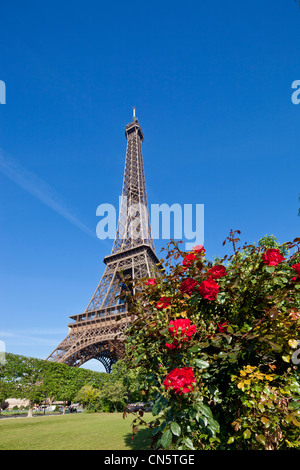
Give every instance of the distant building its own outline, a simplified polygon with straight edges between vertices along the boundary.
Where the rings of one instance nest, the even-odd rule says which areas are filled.
[[[5,400],[5,401],[9,403],[9,404],[8,410],[12,410],[16,405],[19,408],[29,406],[29,400],[23,399],[9,398]]]

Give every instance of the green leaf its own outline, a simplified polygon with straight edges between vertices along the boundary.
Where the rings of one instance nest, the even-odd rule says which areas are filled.
[[[163,434],[161,438],[161,443],[164,448],[167,449],[169,448],[172,442],[172,433],[170,429],[167,429]]]
[[[164,329],[159,330],[159,332],[162,336],[163,335],[168,332],[168,328],[164,328]]]
[[[189,438],[185,438],[183,441],[185,445],[189,448],[193,450],[195,450],[195,448],[194,448],[192,440]]]
[[[235,438],[232,436],[228,439],[227,444],[232,444],[234,442]]]
[[[202,349],[209,347],[207,346],[209,346],[209,342],[207,341],[202,341],[204,342],[200,342],[199,345],[199,349],[203,348]]]
[[[163,408],[167,406],[168,403],[165,397],[161,396],[159,396],[159,397],[154,404],[152,410],[152,415],[154,416],[158,415]]]
[[[211,432],[214,437],[220,430],[220,427],[218,422],[215,420],[209,417],[207,427]]]
[[[205,405],[201,402],[198,402],[198,408],[204,416],[208,418],[212,418],[213,416],[211,411],[209,407]]]
[[[290,390],[295,393],[300,394],[300,387],[299,383],[295,380],[294,379],[290,387]]]
[[[218,355],[218,357],[222,358],[226,358],[228,355],[229,354],[223,351],[221,351]]]
[[[181,428],[178,423],[174,422],[172,422],[170,426],[170,428],[172,432],[175,436],[180,436],[181,434]]]
[[[195,359],[195,365],[200,368],[203,369],[208,368],[210,364],[209,363],[209,362],[203,360],[197,359]]]
[[[268,343],[274,351],[279,352],[282,350],[282,346],[279,345],[273,342],[269,341],[268,342]]]
[[[139,355],[135,360],[135,365],[137,365],[145,354],[146,353],[143,353]]]
[[[152,408],[152,415],[155,416],[159,414],[161,407],[160,408],[160,403],[157,401],[156,401]]]
[[[294,417],[293,416],[292,422],[295,426],[300,427],[300,422]]]
[[[275,270],[275,266],[266,266],[265,269],[269,274],[272,274]]]
[[[261,419],[262,422],[265,426],[267,428],[269,427],[270,423],[269,419],[267,417],[263,416]]]
[[[201,417],[199,412],[196,416],[196,419],[199,423],[203,429],[205,429],[207,425],[208,420],[207,419],[206,417]]]
[[[250,429],[246,429],[243,434],[244,439],[249,439],[251,435],[251,431]]]
[[[265,436],[262,434],[257,435],[256,433],[255,438],[258,442],[264,446],[265,446],[266,440]]]

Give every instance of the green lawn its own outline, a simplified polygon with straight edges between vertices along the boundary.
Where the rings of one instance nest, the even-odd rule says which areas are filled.
[[[79,413],[54,416],[32,417],[0,419],[0,450],[138,450],[147,449],[149,444],[150,431],[145,427],[140,427],[138,432],[132,440],[131,423],[134,417],[129,415],[124,420],[121,413]]]

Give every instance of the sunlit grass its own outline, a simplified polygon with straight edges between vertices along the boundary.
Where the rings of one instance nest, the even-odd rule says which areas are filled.
[[[138,450],[147,449],[149,445],[149,438],[151,433],[146,427],[140,428],[138,433],[132,438],[132,433],[131,426],[132,418],[129,416],[123,420],[122,413],[80,413],[66,415],[37,417],[29,418],[20,418],[0,419],[0,450],[129,450],[134,449]]]

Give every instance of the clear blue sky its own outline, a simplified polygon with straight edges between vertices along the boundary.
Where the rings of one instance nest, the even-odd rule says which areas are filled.
[[[126,146],[125,127],[131,120],[134,104],[144,135],[143,152],[149,203],[205,204],[205,244],[208,258],[225,253],[222,243],[231,228],[241,230],[243,241],[252,242],[272,233],[283,243],[300,235],[300,220],[298,216],[300,185],[300,105],[291,104],[292,82],[300,79],[300,9],[293,0],[277,1],[146,1],[137,3],[92,1],[11,1],[1,5],[1,44],[0,79],[6,83],[6,105],[0,105],[0,337],[9,352],[45,358],[66,335],[70,316],[84,311],[103,273],[103,257],[111,251],[112,241],[100,241],[96,236],[96,207],[103,202],[117,205],[121,193]],[[158,252],[165,242],[159,239],[156,243]]]

